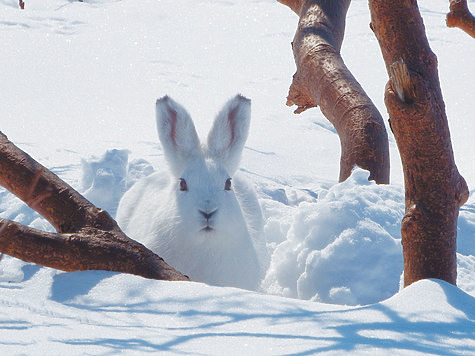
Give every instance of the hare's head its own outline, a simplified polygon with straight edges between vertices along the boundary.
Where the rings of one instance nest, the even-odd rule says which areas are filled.
[[[183,107],[167,96],[157,100],[156,106],[157,118],[157,129],[164,153],[170,167],[177,212],[182,220],[183,229],[189,234],[208,240],[213,236],[219,236],[218,243],[222,236],[226,239],[236,236],[247,236],[248,233],[242,212],[233,190],[233,183],[232,178],[239,166],[241,154],[248,135],[250,120],[250,100],[240,95],[238,95],[226,103],[216,118],[207,139],[207,144],[200,144],[192,119]]]

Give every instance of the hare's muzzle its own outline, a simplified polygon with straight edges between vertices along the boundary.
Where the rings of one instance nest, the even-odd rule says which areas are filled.
[[[207,220],[209,220],[214,214],[217,210],[218,209],[214,209],[214,210],[207,212],[208,211],[199,210],[200,214]]]

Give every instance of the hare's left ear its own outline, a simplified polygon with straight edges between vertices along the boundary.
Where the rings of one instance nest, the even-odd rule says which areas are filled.
[[[223,108],[217,116],[215,120],[212,128],[208,136],[208,146],[210,155],[215,158],[220,160],[231,175],[238,169],[243,148],[248,136],[250,121],[250,107],[251,101],[241,95],[237,95],[226,103]]]

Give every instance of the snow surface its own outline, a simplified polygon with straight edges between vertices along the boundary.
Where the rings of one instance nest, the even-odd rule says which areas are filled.
[[[212,287],[196,283],[160,282],[127,275],[117,275],[107,272],[81,272],[57,274],[52,270],[30,266],[25,280],[4,287],[0,296],[1,318],[0,350],[5,354],[65,355],[84,354],[129,354],[164,353],[214,355],[234,355],[281,354],[303,355],[324,352],[330,355],[394,353],[400,355],[418,355],[422,354],[445,355],[473,354],[475,350],[475,311],[473,298],[455,287],[442,281],[428,280],[418,282],[384,302],[362,307],[349,307],[309,302],[264,295],[237,289]]]
[[[241,172],[255,185],[265,218],[263,242],[258,251],[266,273],[258,292],[200,284],[151,281],[133,276],[102,272],[65,273],[29,264],[4,255],[0,263],[0,354],[103,354],[160,352],[202,354],[343,354],[427,354],[446,355],[475,354],[475,203],[473,191],[460,213],[458,228],[458,288],[436,280],[420,281],[399,292],[402,263],[400,224],[404,209],[403,178],[395,141],[390,133],[391,185],[382,187],[367,181],[368,172],[357,169],[345,183],[337,184],[340,150],[338,136],[317,108],[295,116],[284,101],[295,68],[290,46],[297,22],[295,14],[273,0],[87,0],[83,3],[70,0],[27,0],[25,11],[18,11],[18,0],[0,0],[0,42],[4,50],[0,59],[0,128],[11,140],[94,202],[114,214],[121,195],[139,179],[164,168],[165,162],[155,129],[154,102],[166,93],[187,107],[202,137],[222,104],[238,92],[252,99],[251,132],[242,157]],[[446,0],[419,1],[431,47],[438,57],[440,76],[457,164],[471,188],[475,182],[472,159],[474,130],[473,107],[475,47],[471,38],[459,30],[445,28]],[[354,0],[350,7],[342,53],[345,62],[386,118],[382,92],[387,77],[376,39],[368,27],[369,13],[366,0]],[[0,189],[0,215],[40,229],[53,230],[47,222],[6,191]]]

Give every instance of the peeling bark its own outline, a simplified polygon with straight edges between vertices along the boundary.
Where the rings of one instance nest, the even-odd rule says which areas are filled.
[[[0,252],[4,253],[23,260],[66,271],[87,270],[107,270],[134,274],[153,279],[176,280],[188,280],[183,275],[168,265],[159,257],[142,245],[126,236],[107,212],[94,206],[71,187],[12,143],[0,131],[0,184],[18,197],[52,224],[59,233],[48,233],[27,227],[11,221],[0,219]]]
[[[446,23],[448,27],[456,27],[464,31],[472,37],[475,38],[475,17],[471,13],[468,7],[467,0],[450,0],[450,11],[446,17]]]
[[[465,181],[459,173],[455,164],[446,114],[438,76],[437,58],[430,48],[416,0],[397,1],[393,0],[370,0],[371,26],[379,42],[390,79],[385,90],[385,102],[390,118],[390,124],[398,145],[403,167],[405,186],[405,214],[401,227],[404,261],[404,282],[405,286],[423,278],[436,278],[444,280],[455,285],[457,273],[456,256],[456,229],[459,210],[468,198],[468,189]]]
[[[387,133],[381,115],[363,89],[345,65],[340,54],[340,50],[344,35],[345,19],[350,0],[278,0],[300,15],[300,19],[292,46],[297,69],[292,82],[287,100],[287,106],[297,105],[296,114],[313,107],[320,106],[322,112],[335,128],[339,136],[342,150],[341,155],[339,181],[343,181],[350,176],[352,169],[357,166],[370,171],[370,180],[374,180],[378,183],[389,183],[389,149]]]

